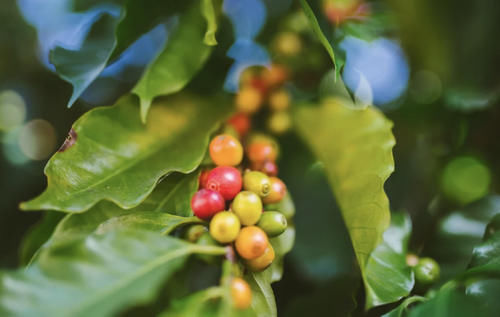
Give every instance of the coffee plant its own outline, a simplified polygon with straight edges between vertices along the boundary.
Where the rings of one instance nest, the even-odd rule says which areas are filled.
[[[66,105],[87,104],[94,106],[75,121],[62,145],[44,167],[48,186],[40,195],[19,205],[23,211],[43,211],[43,219],[25,237],[21,251],[21,268],[0,272],[0,316],[307,316],[497,316],[500,312],[500,198],[492,193],[489,168],[472,153],[449,157],[431,166],[413,162],[438,151],[438,146],[421,149],[422,142],[401,148],[404,173],[389,188],[404,198],[390,202],[385,190],[386,182],[396,169],[393,151],[399,139],[393,135],[393,121],[404,126],[410,121],[402,113],[386,114],[406,101],[401,96],[408,82],[408,65],[401,49],[394,66],[375,45],[380,37],[390,38],[407,50],[412,69],[423,69],[420,81],[412,79],[407,98],[425,103],[440,102],[460,113],[494,104],[499,94],[494,92],[484,102],[452,86],[445,95],[433,97],[433,80],[454,78],[452,61],[426,59],[425,50],[411,50],[415,25],[421,25],[429,50],[444,51],[443,29],[432,30],[417,18],[426,16],[425,6],[405,7],[401,1],[329,0],[188,0],[184,1],[154,0],[59,0],[40,5],[40,9],[63,4],[71,14],[91,16],[80,45],[54,44],[48,57],[52,70],[73,88]],[[357,71],[352,58],[367,44],[381,64],[375,77]],[[400,89],[399,97],[385,100],[375,88],[393,68],[402,69],[402,76],[390,81],[390,89]],[[119,89],[104,91],[113,105],[97,105],[91,101],[106,77],[122,83]],[[134,54],[146,38],[158,46],[150,57]],[[439,185],[403,180],[420,174],[439,178]],[[325,286],[334,271],[348,271],[348,279]],[[44,23],[32,23],[41,37],[51,17],[44,14]],[[113,69],[125,63],[134,75]],[[462,128],[458,142],[464,144],[468,127]],[[134,66],[126,59],[133,54],[142,62]],[[302,288],[290,299],[286,289]],[[312,280],[321,285],[318,291],[310,292]],[[300,258],[300,265],[288,265],[291,258]],[[352,73],[359,77],[359,84],[352,86]],[[425,217],[416,217],[415,209],[424,210]],[[442,173],[436,173],[438,164],[445,165]],[[150,40],[161,33],[164,41]],[[432,127],[438,129],[441,123],[433,120]],[[457,122],[467,120],[457,115]]]

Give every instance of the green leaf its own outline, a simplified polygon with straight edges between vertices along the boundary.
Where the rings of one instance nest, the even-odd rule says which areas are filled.
[[[205,19],[207,24],[207,28],[204,37],[204,44],[212,46],[217,45],[217,41],[215,37],[215,34],[217,30],[217,20],[213,2],[213,0],[202,0],[202,13]]]
[[[469,268],[466,273],[467,276],[482,274],[493,275],[500,277],[500,214],[495,216],[487,227],[484,241],[473,249],[473,253]]]
[[[20,261],[21,265],[27,265],[30,261],[30,260],[39,248],[49,239],[60,220],[63,218],[64,214],[56,212],[48,211],[43,215],[43,219],[30,229],[23,239],[21,243],[20,252]]]
[[[160,286],[182,266],[189,255],[194,253],[217,254],[225,254],[225,248],[193,245],[175,238],[162,236],[154,232],[135,230],[115,231],[103,235],[93,234],[84,239],[72,240],[43,251],[37,261],[27,268],[12,272],[3,272],[0,276],[0,314],[6,316],[104,316],[113,315],[131,306],[150,302],[155,298]]]
[[[169,216],[164,214],[166,212],[170,214],[192,216],[192,212],[190,208],[190,199],[197,189],[199,171],[187,175],[179,173],[175,173],[171,174],[161,181],[143,203],[132,209],[126,210],[119,207],[115,204],[108,201],[103,201],[98,203],[84,213],[77,213],[67,214],[57,225],[44,240],[38,243],[37,248],[47,241],[42,248],[46,248],[54,244],[67,241],[69,239],[81,238],[90,234],[102,224],[111,219],[120,219],[126,221],[124,222],[117,222],[122,224],[129,220],[138,214],[143,213],[150,214],[149,210],[154,210],[156,214],[150,217],[158,217],[160,221],[160,227],[156,226],[157,230],[162,231],[166,234],[175,229],[177,225],[194,222],[200,222],[197,218]],[[147,219],[137,219],[144,225],[148,223]],[[165,224],[161,221],[167,221],[172,220],[171,225]],[[31,255],[35,254],[36,249],[33,248]],[[130,214],[130,218],[125,217]],[[136,224],[140,227],[141,223]],[[26,260],[30,260],[27,256]],[[109,222],[107,225],[109,229]]]
[[[174,93],[182,89],[201,68],[211,54],[211,47],[204,43],[205,32],[206,26],[200,11],[200,3],[197,3],[180,17],[178,25],[169,38],[165,47],[153,63],[149,65],[141,79],[134,88],[132,92],[140,97],[141,111],[141,117],[144,123],[152,102],[155,97]]]
[[[414,276],[412,270],[406,263],[406,257],[409,239],[411,232],[411,220],[407,214],[399,213],[392,213],[391,226],[384,232],[382,241],[371,254],[366,267],[365,279],[366,295],[366,302],[368,308],[397,301],[410,293],[414,285]]]
[[[196,217],[185,217],[173,215],[165,213],[146,211],[139,211],[112,218],[100,224],[95,232],[102,233],[110,232],[124,228],[131,228],[141,230],[145,230],[156,231],[166,235],[170,233],[178,227],[182,225],[194,223],[201,223],[202,221]]]
[[[483,309],[481,309],[480,301],[475,298],[466,295],[463,291],[453,288],[443,288],[432,298],[410,310],[409,317],[429,317],[427,316],[453,317],[488,316]]]
[[[500,196],[494,195],[486,197],[463,208],[454,211],[442,218],[437,225],[436,235],[432,241],[425,253],[434,258],[440,263],[442,280],[444,281],[454,277],[465,270],[471,259],[471,254],[474,248],[481,243],[488,222],[496,215],[500,213]]]
[[[48,188],[38,197],[20,206],[26,210],[50,209],[76,213],[85,211],[101,200],[110,200],[125,209],[137,206],[150,194],[158,181],[162,176],[175,171],[186,173],[193,171],[200,163],[204,156],[210,135],[230,110],[226,104],[215,106],[191,97],[183,96],[168,99],[153,106],[150,120],[144,126],[138,115],[139,110],[133,96],[127,96],[118,101],[115,106],[96,108],[83,115],[72,127],[74,142],[70,142],[50,159],[45,169],[48,180]]]
[[[340,74],[339,70],[337,66],[334,51],[330,43],[324,34],[313,11],[309,5],[306,0],[300,0],[300,3],[314,33],[329,55],[333,63],[334,68],[336,76],[335,79],[338,79]]]
[[[391,131],[392,123],[384,117],[380,111],[371,106],[361,110],[349,108],[334,100],[326,100],[319,106],[301,106],[294,113],[294,125],[305,143],[309,145],[313,152],[324,165],[328,179],[340,208],[349,233],[365,284],[367,283],[366,268],[370,255],[381,241],[383,232],[388,228],[390,220],[389,202],[384,190],[384,183],[394,169],[394,162],[392,154],[392,148],[396,143]]]
[[[142,35],[149,31],[159,23],[164,21],[167,17],[172,16],[177,13],[183,12],[193,1],[168,1],[146,0],[125,0],[122,4],[125,15],[116,28],[116,39],[117,43],[111,57],[113,59],[120,55],[124,51],[135,41]]]
[[[382,317],[402,317],[406,316],[406,315],[409,310],[409,306],[414,304],[417,303],[424,302],[427,300],[425,297],[419,296],[413,296],[407,298],[399,305],[396,308],[389,312],[383,315]]]
[[[286,230],[282,234],[277,237],[270,239],[270,242],[275,252],[275,258],[269,269],[271,272],[271,283],[281,280],[283,273],[284,260],[284,256],[292,250],[294,244],[295,236],[295,227],[289,224]]]
[[[256,273],[250,272],[245,275],[245,279],[249,284],[251,288],[252,292],[252,302],[251,307],[258,317],[266,317],[277,316],[277,310],[273,291],[271,286],[272,280],[273,275],[271,269],[267,269],[262,272]]]
[[[112,52],[116,45],[115,33],[115,28],[120,19],[108,14],[103,14],[92,27],[84,42],[79,50],[74,50],[56,46],[50,53],[50,60],[60,77],[73,85],[73,92],[68,104],[70,108],[91,83],[96,79],[106,66]]]
[[[197,292],[191,295],[173,302],[170,309],[161,314],[160,317],[171,317],[194,316],[218,316],[220,301],[223,297],[223,289],[220,287],[213,287]]]

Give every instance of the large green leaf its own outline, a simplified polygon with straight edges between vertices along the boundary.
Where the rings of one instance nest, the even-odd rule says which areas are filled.
[[[334,68],[335,72],[335,79],[339,78],[340,71],[337,66],[334,51],[330,43],[324,34],[313,11],[306,0],[300,0],[300,3],[314,33],[329,55],[333,63]]]
[[[258,317],[268,317],[277,316],[277,311],[275,299],[272,287],[271,286],[273,274],[271,269],[267,269],[262,272],[256,273],[250,272],[245,275],[245,279],[249,284],[251,288],[252,292],[252,302],[251,307]]]
[[[142,229],[147,230],[160,232],[162,234],[167,235],[180,226],[187,224],[198,223],[202,222],[198,217],[185,217],[173,215],[167,213],[163,213],[151,211],[139,211],[112,218],[100,224],[95,232],[102,233],[110,232],[124,228],[130,228],[142,230]]]
[[[164,49],[152,64],[149,65],[141,79],[134,88],[133,92],[139,96],[141,101],[141,117],[143,121],[146,121],[148,111],[154,98],[158,96],[170,94],[181,90],[200,69],[207,60],[211,52],[211,47],[204,43],[206,25],[201,12],[201,2],[199,2],[180,17],[178,25],[170,36]]]
[[[406,257],[408,245],[412,227],[410,218],[407,214],[399,213],[392,213],[391,226],[384,232],[382,241],[371,254],[366,266],[365,283],[367,300],[367,307],[371,307],[397,301],[403,297],[408,295],[414,286],[414,276],[412,270],[406,263]]]
[[[70,108],[91,83],[96,79],[106,66],[113,50],[116,45],[115,33],[115,29],[120,19],[108,14],[102,14],[100,18],[95,22],[80,49],[78,50],[69,49],[58,46],[53,49],[50,53],[50,60],[60,77],[61,77],[73,85],[73,92],[68,104]]]
[[[25,236],[21,244],[20,251],[20,261],[21,265],[25,265],[29,263],[31,259],[36,252],[51,236],[59,222],[65,214],[51,211],[47,211],[43,216],[42,220],[31,228]]]
[[[158,233],[138,230],[113,231],[103,235],[93,234],[84,239],[71,240],[43,251],[36,262],[28,268],[12,272],[3,272],[0,276],[0,314],[4,316],[107,316],[139,303],[147,303],[154,299],[161,284],[181,267],[189,255],[194,253],[225,254],[225,248],[193,245],[178,239],[159,235]]]
[[[382,113],[372,106],[362,110],[357,110],[343,106],[339,101],[325,100],[318,106],[311,105],[299,107],[294,113],[295,126],[305,143],[308,144],[320,161],[324,164],[327,176],[344,218],[365,283],[367,283],[366,268],[370,255],[381,241],[383,232],[388,228],[390,220],[389,202],[384,190],[384,183],[394,169],[394,163],[392,151],[395,141],[391,131],[392,123],[384,117]]]
[[[143,34],[151,30],[153,27],[167,18],[177,13],[181,13],[194,1],[168,1],[146,0],[121,0],[125,16],[116,27],[116,39],[117,43],[111,57],[112,60],[119,55]]]
[[[50,159],[45,169],[48,180],[48,188],[38,197],[21,205],[24,210],[49,209],[70,212],[83,212],[101,200],[109,200],[126,209],[134,207],[143,201],[152,191],[159,179],[166,174],[176,171],[185,173],[193,171],[200,163],[204,156],[210,135],[230,110],[227,104],[212,105],[191,97],[183,96],[168,99],[153,106],[150,119],[146,125],[141,122],[138,114],[139,110],[133,96],[125,96],[115,106],[97,108],[84,114],[74,125],[72,131],[72,140]]]
[[[37,247],[33,247],[30,255],[26,255],[26,263],[28,263],[29,259],[43,243],[43,248],[49,247],[53,244],[64,242],[69,239],[80,238],[88,235],[98,228],[102,224],[106,223],[105,227],[110,228],[110,224],[114,222],[118,225],[123,224],[137,217],[138,222],[136,226],[155,226],[156,229],[166,234],[173,230],[179,225],[189,223],[198,222],[198,219],[190,217],[179,217],[173,215],[192,216],[192,212],[190,206],[190,199],[198,187],[198,181],[199,171],[190,174],[172,173],[161,181],[143,203],[132,209],[126,210],[121,208],[115,204],[108,201],[103,201],[98,203],[84,213],[72,213],[68,214],[58,223],[56,223],[46,238],[38,242]],[[157,217],[157,223],[147,218],[149,214],[151,218]],[[108,223],[109,219],[116,219]],[[144,213],[141,218],[140,213]],[[174,214],[168,215],[164,213]]]

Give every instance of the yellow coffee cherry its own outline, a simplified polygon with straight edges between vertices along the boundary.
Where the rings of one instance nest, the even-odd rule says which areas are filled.
[[[236,97],[236,101],[235,101],[237,109],[241,112],[249,114],[255,113],[261,106],[263,99],[261,94],[259,90],[250,86],[245,86],[241,88]]]
[[[291,129],[291,123],[292,125],[290,114],[286,111],[277,111],[277,112],[272,113],[267,122],[267,126],[269,130],[273,133],[278,135],[283,134]]]
[[[272,93],[269,97],[269,104],[270,108],[274,111],[280,111],[288,109],[290,104],[290,97],[289,93],[285,90],[283,88]]]
[[[217,213],[210,222],[210,226],[209,231],[212,237],[217,241],[221,243],[229,243],[233,241],[238,237],[241,225],[239,220],[237,216],[233,213],[226,211]]]

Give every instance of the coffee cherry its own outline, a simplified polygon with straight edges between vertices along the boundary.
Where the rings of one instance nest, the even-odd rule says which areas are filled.
[[[216,240],[213,239],[209,232],[205,232],[200,236],[196,242],[197,245],[208,246],[219,246],[219,245]],[[213,255],[203,254],[198,254],[197,257],[201,259],[203,261],[210,264],[210,263],[214,263],[217,259],[217,257]]]
[[[249,160],[253,163],[258,163],[268,161],[275,161],[277,157],[277,152],[271,143],[265,142],[257,142],[250,143],[247,147],[247,153]]]
[[[241,310],[249,308],[251,304],[252,299],[252,295],[250,287],[246,281],[241,278],[233,278],[230,283],[231,295],[233,301],[234,307]]]
[[[287,191],[286,186],[279,178],[275,177],[270,177],[271,183],[271,189],[269,195],[268,195],[263,199],[264,203],[269,204],[276,203],[282,200],[285,195]]]
[[[292,123],[290,116],[290,114],[286,111],[278,111],[276,112],[272,113],[267,122],[267,128],[273,133],[279,135],[283,134],[290,130]]]
[[[233,212],[237,215],[243,225],[253,225],[258,222],[263,210],[261,198],[256,194],[252,192],[248,191],[241,191],[235,198],[232,204],[231,208]]]
[[[225,209],[225,203],[224,199],[221,194],[215,191],[210,190],[206,189],[201,189],[194,195],[191,201],[191,207],[195,215],[196,216],[201,219],[206,220],[210,219],[213,215]]]
[[[256,170],[264,173],[269,176],[277,176],[278,172],[278,168],[276,163],[272,161],[268,160],[267,161],[261,162],[254,162],[250,165],[252,170]]]
[[[431,284],[436,281],[439,277],[440,271],[439,265],[436,261],[431,258],[420,258],[417,265],[414,268],[415,278],[417,282],[422,285],[427,285]]]
[[[206,188],[218,192],[223,196],[225,200],[230,200],[234,198],[241,190],[242,186],[242,179],[239,170],[233,167],[229,166],[220,166],[211,170],[207,178],[206,184]]]
[[[228,122],[238,133],[240,137],[242,137],[246,135],[250,129],[251,125],[251,121],[249,116],[247,114],[243,113],[238,113],[234,115],[228,120]]]
[[[283,66],[275,64],[270,67],[265,69],[262,74],[262,79],[266,82],[268,86],[273,87],[281,84],[288,78],[288,74],[287,69]]]
[[[198,224],[197,225],[193,225],[188,228],[185,232],[184,235],[185,239],[193,243],[197,241],[200,237],[200,236],[205,233],[209,231],[207,229],[204,225]]]
[[[302,49],[302,42],[300,38],[296,33],[292,32],[282,32],[276,36],[276,37],[273,41],[273,47],[276,52],[281,55],[286,56],[294,56],[298,54]]]
[[[237,237],[240,230],[240,222],[237,216],[230,212],[225,211],[219,213],[214,216],[210,222],[210,233],[215,240],[221,243],[228,243],[234,241]]]
[[[261,93],[258,90],[251,86],[245,86],[241,88],[236,97],[236,101],[235,101],[238,111],[249,114],[252,114],[259,110],[263,100]]]
[[[277,236],[281,234],[286,230],[287,226],[287,222],[286,218],[282,213],[275,211],[267,211],[262,214],[257,226],[261,228],[269,237],[273,237]]]
[[[261,172],[257,171],[248,171],[244,173],[243,180],[243,186],[245,190],[253,192],[257,194],[261,197],[264,197],[268,195],[270,191],[271,183],[269,177],[265,174]]]
[[[208,169],[203,169],[200,174],[199,179],[199,188],[206,188],[207,181],[210,170]]]
[[[288,109],[290,104],[290,97],[288,93],[284,89],[280,89],[280,90],[274,92],[270,95],[269,100],[269,104],[270,108],[274,111],[282,111]]]
[[[254,226],[249,226],[241,229],[235,243],[235,246],[238,253],[242,258],[249,260],[257,258],[262,255],[265,251],[269,243],[268,238],[264,231],[258,227]]]
[[[215,164],[219,166],[233,166],[237,165],[242,161],[243,155],[243,150],[240,142],[235,138],[227,134],[222,134],[215,137],[211,142],[209,148],[210,156]]]
[[[259,272],[264,270],[271,265],[274,260],[275,256],[275,253],[273,248],[271,244],[269,242],[268,246],[265,251],[262,255],[254,259],[248,260],[245,261],[245,263],[250,270],[255,272]]]

